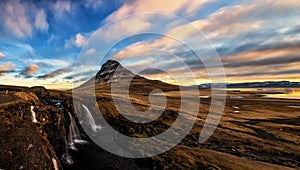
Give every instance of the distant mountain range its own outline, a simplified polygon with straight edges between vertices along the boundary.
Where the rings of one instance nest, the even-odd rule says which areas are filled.
[[[209,84],[211,83],[205,84],[201,84],[197,86],[200,88],[212,88],[210,87],[223,88],[225,87],[230,88],[285,88],[300,87],[300,82],[279,81],[267,81],[265,82],[256,82],[238,83],[227,83],[226,85],[224,84]]]

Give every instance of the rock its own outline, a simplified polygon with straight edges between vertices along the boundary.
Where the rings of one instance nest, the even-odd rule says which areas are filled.
[[[54,169],[52,161],[50,155],[56,155],[52,146],[44,139],[40,135],[37,131],[37,127],[29,121],[20,120],[19,118],[15,117],[6,118],[5,116],[0,116],[0,139],[1,137],[0,144],[1,151],[0,158],[0,167],[4,169],[36,169],[37,166],[41,169]],[[34,152],[27,152],[30,150],[34,150]],[[61,167],[60,163],[58,166]]]
[[[35,87],[31,87],[32,92],[33,92],[40,98],[48,98],[49,97],[49,93],[45,87],[41,86],[33,86]]]
[[[60,92],[52,91],[51,93],[43,87],[21,88],[2,86],[0,84],[0,89],[9,89],[9,94],[3,98],[4,94],[0,94],[0,149],[0,168],[7,169],[62,169],[61,163],[59,158],[61,157],[64,147],[64,138],[66,135],[65,127],[67,123],[64,117],[64,113],[60,110],[53,106],[49,99],[54,98],[49,95],[55,95],[60,94]],[[37,124],[32,124],[32,115],[30,109],[33,105],[37,114],[37,119],[42,121]],[[66,96],[61,95],[63,99]]]
[[[27,152],[28,151],[33,147],[33,144],[29,144],[27,148]]]
[[[14,94],[15,96],[20,98],[26,101],[32,101],[36,103],[38,103],[39,99],[34,93],[30,92],[29,93],[27,92],[18,92]]]

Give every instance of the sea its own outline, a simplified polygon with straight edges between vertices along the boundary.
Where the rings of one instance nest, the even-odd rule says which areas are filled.
[[[230,91],[235,91],[237,90],[243,92],[256,92],[260,94],[264,95],[264,97],[273,98],[278,98],[295,99],[300,99],[300,88],[228,88],[225,90]]]

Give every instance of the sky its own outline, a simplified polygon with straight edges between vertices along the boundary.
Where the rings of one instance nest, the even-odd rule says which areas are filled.
[[[78,86],[92,77],[107,59],[113,59],[118,61],[127,68],[150,79],[157,79],[171,83],[182,82],[186,85],[198,84],[211,82],[207,69],[214,70],[212,74],[216,74],[223,69],[228,83],[259,81],[300,81],[300,0],[267,0],[263,1],[257,0],[230,0],[226,1],[218,0],[192,0],[188,1],[176,0],[140,0],[136,1],[102,0],[48,0],[31,1],[13,0],[1,0],[0,8],[0,84],[5,84],[23,86],[35,86],[40,85],[50,88],[66,89]],[[213,64],[219,62],[223,65]]]

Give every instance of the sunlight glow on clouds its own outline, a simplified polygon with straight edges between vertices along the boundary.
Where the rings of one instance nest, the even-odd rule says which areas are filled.
[[[133,35],[137,32],[146,31],[153,27],[169,35],[190,43],[196,43],[197,50],[205,51],[207,46],[194,38],[199,32],[189,29],[190,25],[203,32],[211,41],[221,58],[229,82],[276,80],[283,80],[300,81],[300,1],[296,0],[236,1],[196,0],[187,1],[173,0],[149,1],[145,0],[133,1],[123,1],[113,0],[109,1],[93,0],[69,1],[71,0],[41,1],[2,0],[0,6],[0,84],[31,85],[43,85],[50,87],[71,88],[74,81],[78,85],[88,79],[92,70],[99,70],[99,65],[92,65],[81,73],[74,74],[72,71],[81,49],[97,29],[102,28],[105,33],[105,37],[99,37],[98,42],[91,42],[95,48],[88,49],[85,55],[99,57],[97,51],[97,44],[105,45],[111,42],[121,41],[120,37],[129,34]],[[136,37],[131,41],[125,41],[119,46],[111,51],[111,57],[121,62],[125,67],[132,69],[150,64],[154,66],[158,66],[167,70],[178,70],[179,75],[182,68],[178,67],[178,60],[159,53],[155,56],[160,60],[153,60],[154,55],[147,49],[154,49],[165,50],[178,56],[190,65],[197,78],[197,83],[209,81],[203,64],[195,61],[191,52],[184,47],[180,42],[165,36],[144,36],[147,38]],[[161,12],[178,16],[190,21],[186,25],[174,20],[166,23],[162,19],[153,17],[139,17],[122,22],[113,22],[117,19],[131,14],[145,12]],[[155,70],[148,70],[145,76],[152,79],[160,79],[167,82],[172,81],[166,73]],[[188,79],[190,75],[181,74]],[[112,22],[110,26],[102,27]]]
[[[0,76],[5,76],[7,72],[8,73],[13,71],[13,70],[16,66],[16,65],[10,62],[5,62],[7,63],[2,64],[4,65],[0,64]]]
[[[26,66],[25,68],[21,73],[21,75],[29,76],[36,73],[39,69],[39,67],[37,65],[33,64]]]

